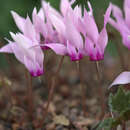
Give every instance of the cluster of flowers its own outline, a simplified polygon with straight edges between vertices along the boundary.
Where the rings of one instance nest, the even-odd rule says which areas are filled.
[[[32,13],[32,22],[28,16],[26,19],[20,16],[16,12],[11,12],[17,26],[21,32],[15,34],[10,31],[11,38],[12,36],[13,41],[8,40],[9,43],[0,49],[0,52],[14,53],[16,57],[20,62],[24,64],[29,71],[32,76],[41,76],[44,72],[43,66],[44,56],[43,52],[48,49],[52,49],[56,54],[64,56],[69,56],[72,61],[80,60],[85,56],[89,56],[91,61],[98,61],[104,59],[104,52],[108,42],[108,37],[106,29],[106,25],[108,22],[120,32],[123,40],[123,44],[130,49],[130,40],[129,36],[130,32],[130,20],[129,16],[130,8],[130,0],[125,0],[124,6],[125,16],[124,20],[121,10],[116,6],[112,4],[109,5],[104,16],[104,25],[100,33],[99,32],[93,16],[93,11],[90,3],[88,2],[89,11],[84,9],[84,13],[82,16],[82,12],[81,7],[77,6],[73,9],[71,6],[74,1],[61,0],[60,8],[60,12],[57,11],[47,3],[44,0],[42,3],[42,7],[38,13],[35,7]],[[113,12],[113,16],[115,17],[116,21],[110,18],[111,11]]]

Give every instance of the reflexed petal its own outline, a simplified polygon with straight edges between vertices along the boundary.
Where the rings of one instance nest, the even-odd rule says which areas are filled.
[[[68,7],[70,8],[70,4],[68,0],[61,0],[60,9],[61,12],[63,16],[65,16],[67,11]]]
[[[59,34],[63,35],[64,37],[65,35],[65,24],[64,24],[62,19],[58,18],[56,15],[50,14],[49,13],[49,17],[53,25]]]
[[[24,55],[25,55],[22,49],[18,46],[17,46],[16,42],[14,45],[13,43],[12,49],[14,54],[19,61],[23,64],[24,64]]]
[[[66,55],[67,53],[67,49],[64,45],[59,43],[60,44],[56,43],[50,43],[48,44],[44,44],[44,46],[51,48],[56,54],[61,55]]]
[[[104,54],[104,51],[106,47],[108,41],[108,37],[107,32],[105,26],[100,33],[98,39],[97,43],[100,49],[102,54]]]
[[[85,9],[84,14],[84,24],[85,28],[84,28],[86,32],[86,33],[88,36],[89,37],[95,42],[97,41],[99,33],[98,34],[98,29],[94,19],[93,16],[91,16]]]
[[[110,17],[111,12],[112,8],[112,4],[109,4],[109,7],[108,7],[104,16],[104,25],[105,27]]]
[[[121,34],[123,35],[122,36],[123,43],[130,51],[130,32],[129,34],[125,32]]]
[[[24,35],[31,39],[32,40],[36,40],[36,38],[37,38],[34,26],[31,21],[29,17],[27,17],[25,22],[24,29],[25,27],[24,31]],[[39,39],[40,38],[37,39],[38,41]]]
[[[10,32],[10,34],[12,38],[16,43],[17,44],[21,47],[21,48],[26,49],[33,45],[31,41],[26,37],[20,33],[18,33],[15,35],[14,33]]]
[[[34,61],[36,60],[31,60],[27,57],[25,55],[24,59],[24,63],[26,67],[29,71],[32,76],[34,77],[39,76],[43,74],[43,68],[41,68],[37,62]]]
[[[43,22],[45,20],[45,16],[42,8],[41,8],[38,13],[38,15],[41,19],[42,17]]]
[[[80,54],[79,50],[76,50],[76,48],[68,42],[67,43],[67,48],[68,54],[70,57],[72,61],[76,61],[82,59],[83,56],[81,52]]]
[[[88,1],[89,13],[91,15],[93,15],[93,10],[89,1]]]
[[[40,17],[39,14],[38,15],[35,7],[32,14],[33,23],[36,30],[36,32],[41,33],[45,38],[47,35],[47,28],[45,23],[44,18],[41,17],[45,17],[40,14]],[[43,10],[39,10],[42,11],[43,13]]]
[[[97,61],[105,59],[104,58],[104,53],[102,53],[100,48],[98,44],[96,44],[94,45],[93,41],[90,41],[92,40],[88,38],[90,37],[86,37],[85,46],[85,51],[87,56],[89,56],[91,61]]]
[[[75,47],[79,49],[82,49],[83,47],[83,41],[81,36],[77,29],[72,22],[70,17],[72,16],[69,14],[68,15],[65,20],[66,30],[67,39],[68,39],[71,44]]]
[[[115,85],[119,85],[126,84],[130,83],[130,72],[126,71],[127,72],[122,72],[113,82],[109,87],[110,88]]]
[[[0,52],[9,53],[13,53],[12,46],[12,44],[16,44],[14,43],[10,43],[6,45],[1,48],[0,47]]]
[[[85,50],[87,55],[89,56],[93,53],[94,53],[93,49],[94,51],[94,44],[90,38],[86,36],[85,41]]]
[[[51,5],[44,0],[42,0],[42,4],[44,12],[46,17],[48,17],[48,14],[47,13],[49,12],[55,15],[60,18],[61,18],[61,16],[59,12],[57,10],[50,6]]]
[[[119,26],[117,22],[114,22],[116,21],[111,18],[109,18],[108,23],[112,25],[113,27],[119,31]]]
[[[77,5],[73,10],[75,17],[80,18],[82,17],[82,9]]]
[[[112,4],[111,3],[112,8],[112,12],[114,17],[116,18],[117,22],[123,19],[123,17],[122,12],[120,8]]]
[[[11,13],[17,26],[20,30],[22,32],[24,32],[25,19],[24,18],[20,16],[16,13],[13,11],[11,11]]]
[[[130,29],[130,0],[124,0],[124,5],[125,19],[126,23]]]

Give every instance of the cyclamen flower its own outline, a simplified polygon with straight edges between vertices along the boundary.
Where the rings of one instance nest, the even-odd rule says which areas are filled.
[[[110,88],[115,85],[122,85],[130,83],[130,72],[126,71],[127,72],[122,72],[113,82],[109,87]]]
[[[57,32],[58,37],[59,41],[59,42],[56,43],[54,42],[48,44],[44,44],[44,46],[46,46],[52,49],[57,54],[62,55],[66,55],[70,56],[71,60],[73,61],[80,60],[83,56],[83,40],[81,35],[79,31],[78,30],[78,18],[82,17],[81,16],[81,10],[78,6],[73,10],[71,7],[71,2],[70,4],[68,0],[62,0],[61,3],[61,14],[52,8],[50,5],[43,2],[43,4],[45,11],[47,15],[46,16],[48,20],[52,23]]]
[[[108,39],[107,31],[106,29],[106,25],[109,19],[111,12],[111,3],[109,6],[107,9],[107,10],[104,16],[104,26],[100,33],[99,34],[98,29],[93,16],[93,11],[91,6],[89,2],[88,1],[88,5],[90,10],[88,13],[85,9],[84,11],[84,15],[83,19],[80,20],[80,29],[85,38],[85,50],[86,56],[87,54],[90,58],[90,60],[95,61],[103,60],[104,58],[104,52],[107,45]]]
[[[51,6],[48,6],[45,11],[47,11],[48,14],[47,19],[49,19],[58,33],[58,38],[59,36],[60,41],[59,43],[45,44],[45,46],[49,47],[53,50],[58,54],[63,55],[69,55],[72,61],[79,60],[85,55],[90,56],[90,59],[93,60],[102,60],[104,57],[104,51],[108,41],[108,38],[106,29],[106,25],[110,16],[111,10],[111,4],[108,8],[105,14],[104,19],[104,26],[101,32],[99,34],[97,27],[97,26],[93,17],[92,9],[90,3],[88,3],[90,10],[88,13],[85,9],[85,11],[84,15],[82,18],[81,7],[80,9],[77,5],[73,10],[71,7],[71,3],[68,2],[70,1],[64,0],[62,1],[61,2],[61,8],[60,6],[61,13],[62,15],[55,11],[53,9]],[[85,44],[83,41],[83,37],[85,38]],[[81,35],[82,32],[83,36]]]
[[[53,42],[57,42],[58,41],[57,34],[56,30],[54,29],[51,23],[47,17],[46,18],[47,14],[45,10],[44,12],[44,8],[41,8],[39,12],[37,14],[37,11],[35,7],[32,14],[32,16],[33,24],[36,30],[36,32],[40,34],[41,38],[40,37],[40,42],[41,44]],[[41,48],[44,50],[45,50],[49,48],[43,47]]]
[[[32,48],[31,47],[35,45],[39,45],[39,36],[36,32],[33,25],[32,24],[28,16],[26,20],[22,18],[21,18],[15,14],[12,15],[16,15],[13,17],[16,18],[16,23],[19,28],[23,34],[19,33],[15,34],[11,32],[11,36],[14,41],[10,41],[8,40],[9,43],[0,49],[0,52],[10,53],[14,53],[16,57],[21,63],[25,65],[25,66],[29,71],[32,76],[39,76],[43,74],[43,62],[44,56],[42,51],[40,47]]]
[[[11,12],[17,26],[24,35],[31,38],[31,39],[35,41],[35,40],[39,42],[39,44],[49,43],[51,42],[55,42],[59,41],[57,39],[57,34],[49,20],[46,19],[45,12],[42,8],[41,8],[38,13],[35,7],[32,13],[32,23],[31,21],[28,16],[27,19],[29,20],[27,20],[24,18],[18,15],[16,12],[12,11]],[[43,47],[41,48],[44,50],[48,49],[49,48]],[[27,22],[24,21],[28,21],[28,25],[27,23],[26,25]]]
[[[123,14],[120,8],[113,4],[112,5],[112,13],[114,17],[116,20],[115,22],[115,20],[111,18],[109,19],[109,23],[119,31],[122,37],[123,44],[129,49],[130,49],[130,37],[129,39],[130,33],[130,0],[124,0],[124,12],[125,16],[123,16]]]

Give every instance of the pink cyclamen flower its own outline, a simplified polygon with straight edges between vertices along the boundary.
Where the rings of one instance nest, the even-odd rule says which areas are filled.
[[[41,44],[53,42],[57,42],[57,34],[49,20],[46,19],[45,12],[42,8],[41,8],[38,13],[35,7],[32,13],[32,23],[29,17],[26,18],[26,19],[18,15],[16,12],[12,11],[11,12],[12,15],[14,19],[17,26],[22,33],[26,36],[30,38],[35,41],[35,40],[38,41],[39,44]],[[46,47],[42,47],[43,50],[49,49]]]
[[[0,49],[0,52],[10,53],[14,53],[17,59],[23,64],[24,64],[29,71],[32,76],[39,76],[43,74],[43,62],[44,56],[42,51],[40,47],[32,48],[30,47],[41,44],[40,43],[40,37],[38,33],[36,33],[36,31],[32,23],[31,22],[30,18],[28,17],[25,19],[21,17],[14,12],[12,12],[14,18],[16,23],[20,30],[24,34],[18,33],[16,35],[10,32],[12,39],[15,41],[10,41],[8,40],[9,43]]]
[[[32,76],[39,76],[43,74],[43,62],[44,56],[42,51],[40,47],[32,48],[30,48],[36,44],[34,43],[27,37],[20,33],[15,34],[11,32],[11,36],[14,41],[15,42],[11,41],[8,40],[9,43],[0,49],[0,52],[9,53],[14,53],[14,54],[19,61],[23,64],[25,65],[25,66],[29,71]]]
[[[107,10],[104,16],[104,26],[100,33],[99,34],[98,29],[93,16],[93,11],[91,6],[89,2],[88,3],[88,4],[90,11],[84,10],[84,15],[83,19],[80,20],[81,25],[80,28],[81,31],[84,36],[85,40],[85,50],[86,56],[87,54],[90,58],[90,60],[94,61],[103,60],[104,58],[104,52],[107,45],[108,39],[108,37],[106,29],[106,25],[109,19],[111,12],[111,3],[109,6],[107,9]]]
[[[61,14],[52,8],[50,5],[43,2],[43,3],[45,10],[47,18],[52,24],[54,27],[56,29],[59,41],[57,43],[53,42],[49,44],[46,44],[44,45],[50,48],[57,54],[62,55],[66,55],[70,56],[71,60],[73,61],[80,60],[83,56],[83,40],[81,35],[79,31],[78,30],[78,18],[82,17],[81,16],[81,9],[78,7],[77,7],[73,10],[71,7],[71,3],[67,0],[62,0],[60,10],[61,8]]]
[[[122,72],[112,83],[109,87],[110,88],[115,85],[122,85],[130,83],[130,72],[126,71],[127,72]]]
[[[115,20],[111,18],[109,19],[109,23],[119,31],[122,37],[122,41],[125,46],[129,49],[130,49],[130,36],[129,38],[130,34],[130,0],[124,0],[124,12],[125,16],[123,18],[123,14],[120,8],[113,4],[112,5],[112,13],[114,17],[116,20],[115,22]]]
[[[37,33],[39,33],[41,37],[40,38],[40,43],[42,44],[47,43],[56,42],[58,41],[57,34],[56,30],[54,29],[50,21],[47,16],[49,14],[45,13],[48,11],[44,11],[45,9],[43,8],[42,7],[38,13],[37,12],[36,8],[34,8],[32,15],[33,24],[35,28]],[[49,49],[46,47],[42,47],[43,50]],[[46,1],[44,5],[46,4],[47,5]]]

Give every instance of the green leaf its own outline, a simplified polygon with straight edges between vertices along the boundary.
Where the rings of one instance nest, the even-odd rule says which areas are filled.
[[[112,112],[117,112],[121,115],[122,114],[129,109],[130,109],[130,92],[126,92],[121,88],[119,88],[117,93],[114,95],[110,94],[109,99],[109,106]]]
[[[113,118],[109,118],[107,119],[106,119],[100,123],[97,129],[95,130],[102,130],[104,127],[104,130],[111,130],[112,126],[113,126],[114,120]]]

